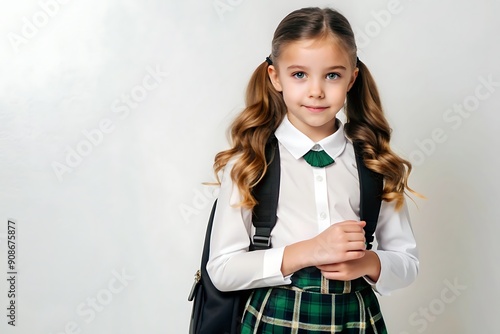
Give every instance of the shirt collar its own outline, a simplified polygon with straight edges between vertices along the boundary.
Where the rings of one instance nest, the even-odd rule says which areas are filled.
[[[342,123],[339,119],[336,119],[337,131],[331,135],[317,142],[312,141],[312,140],[295,127],[292,124],[288,119],[288,117],[284,117],[282,122],[275,132],[275,136],[284,147],[297,159],[301,158],[305,154],[311,149],[318,150],[324,149],[333,159],[338,157],[344,150],[346,146],[347,140],[344,133],[344,127]]]

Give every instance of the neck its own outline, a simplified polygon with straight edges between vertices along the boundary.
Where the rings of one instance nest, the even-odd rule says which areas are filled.
[[[292,117],[288,117],[291,124],[301,132],[313,141],[318,142],[336,132],[338,128],[338,126],[336,118],[329,122],[320,126],[312,126],[306,125],[300,122]]]
[[[309,138],[315,142],[318,142],[336,132],[338,128],[336,124],[334,122],[333,126],[331,126],[325,129],[315,129],[314,131],[310,131],[310,133],[305,133]]]

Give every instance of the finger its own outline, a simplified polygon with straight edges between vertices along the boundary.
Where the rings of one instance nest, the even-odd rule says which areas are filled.
[[[339,271],[340,266],[337,264],[324,264],[326,265],[321,265],[317,266],[317,268],[323,271],[333,272],[334,271]]]
[[[351,279],[345,275],[347,274],[341,271],[337,271],[333,272],[329,271],[321,271],[322,275],[327,279],[332,280],[346,281]]]
[[[351,233],[346,233],[346,240],[350,242],[354,242],[359,241],[365,242],[366,240],[364,233],[358,232],[359,233],[354,233],[355,232]]]
[[[365,256],[365,251],[363,250],[356,250],[354,251],[349,251],[345,253],[343,262],[353,260],[359,259]]]
[[[366,222],[364,221],[346,220],[348,221],[344,221],[335,223],[335,224],[340,225],[351,225],[364,227],[366,224]]]
[[[363,233],[364,235],[364,230],[360,225],[356,224],[350,224],[336,225],[336,224],[331,226],[334,228],[335,228],[339,229],[345,233]]]
[[[342,221],[335,223],[339,225],[344,225],[355,224],[359,223],[359,221],[351,220],[345,220],[347,221]]]
[[[345,250],[348,251],[365,251],[366,249],[366,243],[363,238],[363,240],[359,241],[354,241],[348,242],[345,246]]]
[[[335,271],[334,273],[333,271],[321,270],[321,273],[325,278],[330,279],[335,279],[339,276],[339,272]]]

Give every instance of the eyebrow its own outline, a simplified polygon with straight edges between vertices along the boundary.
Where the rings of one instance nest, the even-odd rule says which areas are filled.
[[[288,70],[295,69],[304,70],[308,70],[309,68],[305,66],[296,65],[292,65],[287,68]],[[329,71],[332,70],[337,70],[339,69],[344,70],[348,69],[344,66],[340,65],[335,65],[337,66],[332,66],[325,69]]]

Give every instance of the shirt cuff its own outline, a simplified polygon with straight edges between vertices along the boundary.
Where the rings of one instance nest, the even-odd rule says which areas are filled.
[[[270,286],[274,286],[291,284],[290,275],[284,277],[281,271],[283,256],[284,251],[285,247],[281,247],[277,248],[271,248],[265,251],[264,259],[263,264],[263,276],[266,283]]]
[[[418,259],[408,254],[402,254],[395,252],[391,252],[379,250],[374,250],[379,257],[381,265],[381,272],[378,281],[373,286],[374,290],[381,295],[386,296],[391,295],[392,291],[405,287],[415,280],[418,270]]]
[[[364,278],[368,281],[367,282],[371,284],[374,290],[380,295],[387,295],[387,296],[391,294],[389,290],[388,289],[384,289],[384,284],[386,280],[390,279],[388,276],[387,270],[390,270],[390,266],[391,264],[389,259],[385,256],[384,252],[375,250],[374,251],[377,255],[379,257],[380,265],[381,266],[379,278],[377,282],[373,282],[375,281],[368,279],[370,278]]]

